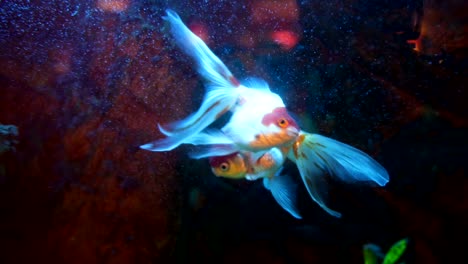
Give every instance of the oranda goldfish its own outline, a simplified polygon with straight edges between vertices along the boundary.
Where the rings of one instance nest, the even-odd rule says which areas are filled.
[[[252,151],[266,150],[284,144],[291,144],[298,136],[299,128],[296,122],[289,114],[281,98],[270,90],[268,84],[261,79],[251,78],[242,83],[238,81],[220,59],[208,48],[204,42],[187,28],[177,14],[171,10],[167,10],[167,16],[163,18],[169,22],[172,34],[178,45],[190,56],[196,61],[198,71],[207,82],[207,92],[200,108],[195,113],[184,119],[165,126],[158,125],[161,132],[168,137],[141,146],[141,148],[152,151],[166,151],[174,149],[181,144],[194,142],[190,138],[195,136],[227,112],[231,110],[232,114],[229,122],[222,128],[222,132],[227,136],[241,149]]]

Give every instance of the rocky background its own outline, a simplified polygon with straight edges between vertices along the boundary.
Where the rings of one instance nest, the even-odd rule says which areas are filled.
[[[0,6],[0,127],[0,263],[184,263],[197,261],[227,263],[363,263],[362,245],[374,242],[385,250],[405,236],[411,240],[405,263],[463,263],[468,261],[464,248],[468,241],[467,114],[467,4],[462,1],[376,1],[341,0],[315,1],[274,0],[202,1],[69,0],[65,1],[1,1]],[[372,155],[388,169],[392,181],[383,189],[374,189],[329,182],[333,208],[343,212],[343,219],[334,219],[315,205],[303,187],[299,188],[299,207],[305,219],[296,221],[280,208],[260,182],[234,181],[213,177],[206,160],[190,160],[186,154],[188,147],[183,146],[172,152],[156,153],[140,150],[138,146],[160,137],[156,124],[181,119],[196,109],[202,100],[204,88],[189,59],[174,46],[161,18],[167,6],[176,10],[191,29],[204,39],[240,79],[253,75],[266,79],[307,131],[320,133],[355,146]],[[299,175],[292,164],[286,164],[286,171],[299,181]]]

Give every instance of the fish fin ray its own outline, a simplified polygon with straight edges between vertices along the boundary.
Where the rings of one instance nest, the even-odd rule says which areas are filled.
[[[190,137],[186,139],[184,143],[195,145],[234,145],[234,142],[222,132],[220,130],[214,129],[207,129]]]
[[[306,156],[313,152],[319,159],[314,159],[323,169],[327,170],[330,175],[337,178],[342,181],[348,183],[366,183],[371,184],[375,183],[383,187],[389,180],[388,172],[375,160],[365,153],[351,146],[327,137],[316,134],[308,134],[305,138],[306,142],[302,145],[308,145],[313,147],[303,150],[306,152]]]
[[[280,206],[294,217],[298,219],[302,218],[296,205],[296,194],[297,186],[292,180],[289,175],[280,175],[282,168],[277,171],[274,177],[269,178],[267,177],[263,178],[264,187],[269,190],[276,201]]]
[[[222,156],[230,154],[238,151],[238,149],[231,139],[219,130],[213,129],[208,129],[203,132],[194,135],[188,138],[185,143],[191,144],[196,146],[194,150],[189,153],[189,156],[192,158],[197,159],[214,156]]]
[[[171,32],[179,47],[184,50],[184,52],[195,60],[198,66],[198,71],[205,79],[211,83],[224,87],[234,88],[238,86],[239,84],[230,71],[225,65],[209,48],[205,43],[186,26],[176,12],[168,9],[163,19],[169,22],[171,26]]]
[[[143,149],[156,152],[164,151],[168,151],[171,150],[180,145],[183,140],[179,137],[167,137],[162,139],[154,141],[141,145],[140,148]]]
[[[242,84],[247,87],[260,90],[271,91],[269,86],[267,82],[264,80],[260,78],[254,77],[249,77],[241,81]]]
[[[177,134],[169,132],[160,126],[158,125],[160,128],[162,133],[166,135],[167,137],[145,144],[140,146],[141,149],[158,152],[159,151],[168,151],[173,149],[182,144],[203,145],[232,145],[229,149],[234,149],[235,147],[232,141],[219,130],[210,129],[203,132],[198,132],[203,128],[198,128],[194,131],[187,130]],[[201,154],[194,154],[194,158],[198,157],[208,151],[201,151]]]
[[[210,125],[226,112],[230,110],[235,105],[237,98],[236,94],[232,93],[225,94],[221,91],[213,89],[208,93],[199,110],[185,119],[164,125],[157,124],[161,132],[161,133],[167,136],[167,138],[152,142],[151,145],[146,144],[141,147],[144,149],[155,151],[166,151],[171,150],[184,143],[190,143],[190,138],[196,135]]]
[[[383,187],[388,181],[389,177],[387,171],[378,163],[368,155],[361,151],[344,143],[316,134],[301,132],[304,136],[304,141],[298,145],[295,160],[305,185],[313,200],[317,202],[320,206],[332,215],[339,217],[339,213],[330,209],[326,205],[327,191],[327,185],[324,181],[323,175],[327,173],[331,176],[347,183],[375,183]]]
[[[167,124],[163,126],[158,125],[161,132],[167,136],[172,136],[177,134],[181,134],[187,131],[195,131],[199,132],[210,125],[225,113],[233,108],[237,101],[238,95],[236,90],[229,90],[212,88],[207,92],[199,109],[194,113],[184,119]]]
[[[217,156],[223,156],[228,155],[234,153],[238,151],[238,149],[235,145],[231,144],[221,144],[219,145],[202,145],[196,146],[195,150],[192,150],[189,154],[190,158],[197,159],[198,159]]]
[[[326,205],[328,197],[327,190],[328,192],[327,184],[324,177],[324,168],[320,167],[320,165],[311,161],[307,159],[302,158],[296,160],[297,167],[298,167],[301,177],[308,192],[312,199],[323,209],[329,214],[338,218],[341,217],[341,213],[331,209]]]

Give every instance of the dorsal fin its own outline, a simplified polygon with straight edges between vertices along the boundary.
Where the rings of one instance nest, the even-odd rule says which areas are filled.
[[[264,80],[260,78],[254,77],[249,77],[241,81],[241,84],[249,88],[253,88],[254,89],[270,91],[270,89],[268,83]]]

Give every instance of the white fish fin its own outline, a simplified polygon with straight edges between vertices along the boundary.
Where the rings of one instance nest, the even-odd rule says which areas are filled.
[[[174,122],[164,127],[158,124],[160,131],[168,137],[140,146],[143,149],[154,151],[169,151],[184,143],[190,143],[190,138],[196,135],[215,121],[226,112],[230,110],[235,104],[237,99],[237,95],[234,91],[230,93],[226,93],[215,89],[208,92],[199,110],[190,116],[182,120]]]
[[[356,182],[373,184],[374,182],[383,187],[389,180],[389,176],[386,170],[377,162],[365,153],[353,147],[335,140],[316,134],[305,134],[304,141],[299,148],[305,155],[308,159],[310,163],[316,163],[322,170],[327,171],[330,175],[339,179],[347,183],[356,183]]]
[[[349,183],[376,183],[381,186],[385,185],[388,181],[389,177],[387,171],[378,163],[362,151],[340,142],[320,135],[302,132],[300,138],[303,137],[303,141],[297,143],[296,153],[294,158],[307,189],[312,198],[324,209],[329,213],[335,216],[340,217],[339,213],[328,208],[325,204],[327,186],[325,182],[320,182],[320,180],[324,181],[323,176],[326,173],[343,181]]]
[[[260,90],[271,91],[267,82],[264,80],[260,78],[254,77],[249,77],[244,80],[241,81],[242,85],[246,86],[246,87]]]
[[[199,133],[188,138],[184,143],[191,144],[197,146],[194,150],[189,153],[189,157],[196,159],[215,156],[222,156],[230,154],[238,151],[238,149],[231,139],[219,130],[212,129],[208,129],[203,132]]]
[[[185,138],[178,137],[180,138],[174,137],[168,137],[154,141],[141,145],[140,146],[141,149],[143,149],[151,151],[166,151],[171,150],[175,148],[181,144],[184,139]]]
[[[220,130],[214,129],[207,129],[203,131],[188,138],[183,142],[185,143],[195,145],[215,145],[220,144],[225,145],[234,144],[234,142],[222,132]]]
[[[302,179],[307,190],[312,199],[323,209],[331,215],[340,218],[342,214],[329,208],[326,203],[328,197],[327,192],[328,191],[327,184],[323,176],[324,172],[322,166],[321,168],[319,164],[315,163],[313,159],[308,159],[300,158],[296,160],[296,163]],[[298,153],[301,154],[301,150],[298,150]],[[313,157],[316,159],[318,157]]]
[[[160,125],[162,124],[157,124],[160,131],[160,132],[166,136],[171,136],[172,134],[173,133],[165,129]]]
[[[171,24],[171,32],[177,43],[185,52],[185,53],[193,58],[197,62],[199,73],[210,82],[219,86],[233,88],[239,86],[239,82],[235,78],[230,71],[224,64],[208,47],[201,39],[188,29],[176,12],[168,9],[166,12],[167,16],[162,18],[166,20]]]
[[[235,145],[231,144],[219,144],[217,145],[202,145],[196,146],[196,149],[190,152],[189,151],[189,156],[194,159],[199,159],[208,157],[219,156],[223,156],[231,154],[239,151],[239,150]]]
[[[282,208],[288,212],[294,217],[298,219],[302,218],[297,209],[296,204],[296,194],[297,186],[292,180],[289,175],[280,175],[282,168],[277,171],[277,173],[271,178],[267,177],[263,178],[263,182],[266,189],[270,190],[273,196],[276,201]]]
[[[233,108],[237,101],[239,89],[228,90],[217,87],[211,87],[206,94],[199,109],[194,113],[182,120],[176,121],[163,126],[158,124],[160,131],[167,136],[179,135],[189,131],[194,131],[199,132],[210,125],[225,113]]]

